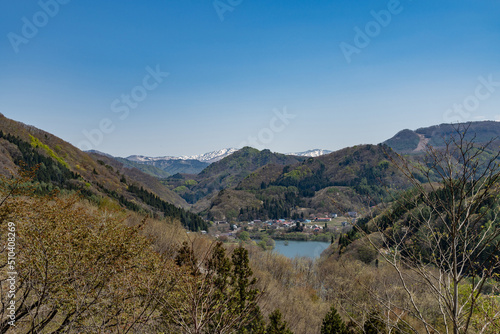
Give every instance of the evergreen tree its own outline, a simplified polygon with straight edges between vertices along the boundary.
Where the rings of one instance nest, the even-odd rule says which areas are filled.
[[[237,333],[238,334],[266,334],[266,326],[265,321],[262,315],[259,307],[258,306],[250,313],[249,318],[253,319],[250,323],[245,326],[240,328]]]
[[[293,334],[289,328],[288,327],[287,323],[281,319],[282,315],[278,308],[276,310],[272,312],[269,316],[269,320],[270,322],[266,329],[266,334]]]
[[[367,334],[388,334],[387,329],[384,323],[381,319],[379,314],[377,312],[374,312],[370,313],[369,318],[365,321],[364,326],[364,333]]]
[[[253,273],[249,265],[248,251],[244,248],[240,246],[234,250],[232,255],[233,271],[233,281],[235,285],[236,295],[238,304],[239,312],[243,312],[246,307],[250,304],[251,308],[256,307],[255,303],[259,290],[250,288],[256,284],[256,279],[252,277]]]
[[[196,264],[197,260],[196,259],[193,251],[186,241],[184,241],[175,259],[175,263],[180,267],[182,266],[186,266],[192,269],[193,273],[197,272],[196,268]]]
[[[262,318],[257,303],[260,292],[254,287],[256,280],[252,278],[252,271],[249,266],[248,251],[240,246],[234,250],[231,258],[227,257],[225,248],[221,242],[214,243],[202,260],[198,262],[187,242],[184,242],[177,255],[175,261],[178,265],[188,269],[192,268],[191,276],[186,280],[176,285],[174,289],[178,297],[172,300],[164,299],[163,311],[165,324],[177,326],[190,330],[184,332],[203,333],[251,333],[264,334],[263,329]]]
[[[346,327],[346,333],[349,334],[354,334],[358,333],[358,327],[356,323],[352,320],[351,320],[347,322]]]
[[[321,334],[347,334],[346,326],[335,308],[332,304],[330,311],[325,316],[322,323],[321,330]]]

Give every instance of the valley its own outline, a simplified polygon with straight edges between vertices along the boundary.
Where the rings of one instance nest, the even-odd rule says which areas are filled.
[[[0,2],[0,30],[4,35],[0,59],[0,334],[500,334],[500,97],[499,26],[500,1],[254,1],[232,0],[194,1],[96,1],[40,0]]]
[[[173,296],[190,294],[190,289],[200,289],[196,276],[216,287],[218,275],[226,275],[225,267],[245,271],[245,291],[252,296],[245,302],[255,313],[241,313],[243,323],[269,327],[278,312],[283,312],[287,323],[296,333],[318,332],[332,302],[346,315],[357,321],[349,323],[354,333],[370,320],[365,317],[384,306],[379,302],[388,288],[376,281],[387,282],[399,295],[397,302],[406,303],[404,280],[393,280],[397,272],[417,279],[408,267],[390,254],[416,254],[422,266],[433,264],[435,270],[447,271],[435,262],[429,250],[446,258],[447,252],[438,247],[452,243],[445,234],[437,234],[438,244],[427,238],[448,223],[439,216],[440,209],[450,207],[448,192],[461,189],[463,198],[470,199],[468,219],[476,224],[489,224],[489,229],[479,234],[476,227],[465,231],[467,238],[475,238],[478,245],[488,241],[475,257],[492,272],[482,278],[482,302],[498,299],[497,262],[487,260],[499,250],[500,226],[497,222],[498,152],[499,123],[484,122],[467,124],[460,141],[477,140],[472,146],[458,146],[445,138],[453,133],[449,125],[400,132],[386,142],[376,145],[359,145],[332,152],[314,150],[305,155],[289,155],[247,147],[237,150],[220,150],[219,154],[199,155],[212,159],[207,162],[186,157],[138,158],[119,158],[97,151],[83,152],[50,133],[0,116],[0,143],[1,191],[4,201],[0,206],[0,214],[20,224],[20,248],[43,247],[36,230],[62,242],[46,247],[55,257],[62,256],[74,262],[60,261],[57,269],[51,265],[46,276],[72,275],[71,263],[78,263],[84,280],[105,279],[100,283],[106,290],[106,297],[94,296],[99,290],[88,291],[90,300],[84,299],[89,308],[75,318],[71,312],[64,315],[70,322],[91,331],[94,322],[118,312],[127,320],[135,317],[133,309],[114,311],[111,300],[126,295],[139,310],[151,312],[151,317],[129,326],[150,333],[156,325],[174,333],[179,324],[172,314],[183,307]],[[137,291],[111,287],[127,280],[128,275],[139,275],[142,289],[152,283],[163,298],[156,305],[153,293],[132,297]],[[47,260],[44,254],[20,252],[20,282],[33,282],[26,270]],[[426,304],[435,296],[421,283],[411,289],[423,289],[414,308],[427,307],[438,313],[438,303]],[[407,325],[424,331],[426,318],[408,314],[402,323],[392,321],[391,326],[405,330]],[[72,257],[94,249],[90,231],[107,247],[105,253],[96,252],[97,259]],[[437,164],[452,161],[453,170],[464,170],[462,180],[429,164],[429,156]],[[98,261],[103,258],[110,264],[96,277],[84,261]],[[474,266],[463,260],[459,285],[474,277]],[[54,325],[63,319],[43,312],[35,318]],[[221,298],[208,292],[194,296],[219,303]],[[49,295],[72,308],[73,302],[65,295],[54,295]],[[468,184],[482,189],[478,198],[467,194]],[[314,311],[315,316],[293,316],[305,306]],[[41,297],[38,302],[56,310],[60,310],[52,300]],[[473,310],[474,321],[484,321],[484,314]],[[92,297],[112,304],[92,306]],[[225,296],[231,296],[237,288],[229,283]],[[35,296],[35,289],[20,286],[23,292]],[[117,268],[124,263],[131,267],[122,273]],[[118,251],[118,262],[106,257]],[[433,319],[432,326],[444,326],[442,322]],[[215,274],[197,268],[214,268]],[[63,291],[72,290],[70,279]],[[41,277],[36,284],[50,284]],[[175,282],[174,289],[163,279]],[[235,299],[223,301],[234,306]],[[259,280],[246,281],[252,275]],[[491,306],[500,312],[496,302]],[[137,264],[146,260],[144,268]]]

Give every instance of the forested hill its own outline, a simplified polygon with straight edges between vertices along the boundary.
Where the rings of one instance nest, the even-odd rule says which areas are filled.
[[[442,147],[447,139],[451,136],[456,135],[456,131],[458,124],[442,124],[429,127],[421,128],[414,131],[406,129],[399,132],[393,137],[384,142],[384,143],[400,153],[415,153],[422,152],[427,144],[437,148]],[[500,122],[490,121],[483,121],[479,122],[473,122],[460,124],[468,128],[465,140],[473,141],[478,144],[483,144],[491,140],[499,141],[500,135]]]
[[[411,185],[406,180],[388,161],[388,154],[393,154],[389,147],[382,145],[360,145],[315,158],[308,158],[303,161],[287,165],[268,164],[251,173],[235,186],[225,190],[212,199],[210,206],[205,209],[205,213],[210,217],[223,219],[229,217],[243,219],[271,219],[291,217],[299,217],[310,213],[348,211],[355,211],[386,198],[390,192],[405,189]]]
[[[21,167],[30,169],[37,167],[35,178],[38,193],[47,193],[56,189],[68,192],[73,192],[77,191],[86,198],[101,205],[121,206],[136,211],[177,218],[181,220],[184,225],[192,230],[205,229],[207,224],[197,215],[187,212],[184,208],[188,207],[187,203],[174,192],[161,184],[157,179],[138,170],[129,168],[113,159],[102,155],[85,153],[70,144],[51,134],[33,127],[9,119],[0,114],[0,173],[7,175],[12,175]]]
[[[291,156],[277,153],[273,153],[269,150],[264,150],[260,151],[249,147],[245,147],[240,150],[228,156],[217,162],[213,163],[197,175],[185,174],[177,174],[167,179],[166,183],[185,199],[189,203],[195,203],[201,199],[208,197],[223,189],[231,188],[235,186],[251,173],[259,168],[270,164],[281,165],[283,166],[293,164],[304,160],[304,157]]]

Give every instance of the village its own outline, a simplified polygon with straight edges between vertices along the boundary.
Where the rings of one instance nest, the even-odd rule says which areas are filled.
[[[349,212],[344,215],[339,215],[336,213],[328,213],[313,215],[307,219],[283,219],[243,221],[242,222],[234,221],[215,221],[208,229],[208,231],[201,231],[202,234],[208,234],[220,240],[230,242],[239,239],[260,239],[264,233],[274,239],[297,240],[331,241],[332,237],[349,232],[356,223],[358,216],[358,212]]]

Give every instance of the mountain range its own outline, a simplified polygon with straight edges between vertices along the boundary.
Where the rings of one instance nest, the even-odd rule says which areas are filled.
[[[172,156],[154,157],[150,157],[139,155],[132,155],[126,158],[131,161],[140,162],[144,163],[149,162],[168,160],[197,160],[202,162],[211,163],[218,161],[231,154],[239,150],[235,148],[227,148],[203,154],[188,156]]]
[[[36,177],[37,191],[46,192],[57,188],[69,192],[78,191],[86,198],[102,205],[112,205],[162,216],[180,217],[188,228],[195,230],[207,227],[200,216],[209,220],[246,219],[270,219],[288,217],[302,218],[310,215],[361,210],[368,205],[374,205],[388,197],[392,193],[411,186],[407,180],[389,163],[391,156],[397,152],[414,156],[421,154],[427,144],[440,148],[458,125],[445,124],[414,130],[403,130],[379,145],[360,145],[335,151],[314,150],[290,154],[283,154],[247,147],[238,150],[225,149],[196,156],[151,158],[142,156],[116,158],[101,152],[83,152],[58,137],[37,128],[0,116],[0,173],[11,176],[23,162],[29,167],[37,167]],[[498,149],[500,130],[500,122],[475,122],[468,124],[468,139],[473,139],[480,144],[493,140],[493,148]]]
[[[416,153],[424,151],[427,144],[435,147],[443,147],[445,141],[455,134],[458,124],[442,124],[414,130],[405,129],[399,132],[394,136],[383,143],[400,153]],[[473,140],[480,145],[492,140],[495,145],[500,141],[500,122],[492,121],[482,121],[480,122],[472,122],[465,125],[467,129],[467,134],[465,139],[470,141]]]
[[[170,156],[152,157],[140,155],[132,155],[125,158],[114,157],[127,166],[137,168],[146,173],[156,177],[163,178],[179,173],[198,174],[211,164],[217,162],[239,150],[235,148],[226,148],[202,154],[187,156]],[[330,153],[333,151],[318,149],[314,149],[303,152],[289,153],[285,155],[290,155],[306,157],[315,157]],[[112,157],[111,155],[94,150],[86,152]]]
[[[139,155],[133,155],[126,157],[127,160],[140,163],[146,163],[167,160],[197,160],[203,162],[211,163],[219,161],[225,157],[230,155],[239,150],[235,148],[226,148],[198,155],[184,156],[174,156],[152,157],[145,156]],[[296,152],[286,153],[286,155],[304,156],[311,157],[315,157],[331,153],[332,151],[328,150],[318,149],[307,150],[309,151],[300,152]],[[106,153],[99,152],[94,150],[88,152],[96,153],[100,153],[106,155]]]

